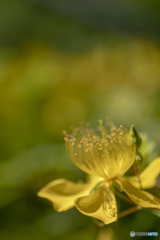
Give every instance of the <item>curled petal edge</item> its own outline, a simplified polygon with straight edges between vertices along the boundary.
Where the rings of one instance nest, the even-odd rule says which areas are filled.
[[[129,198],[139,206],[146,208],[153,208],[160,209],[160,199],[153,195],[145,191],[139,189],[135,187],[127,180],[123,178],[121,178],[117,180],[116,181],[124,192],[129,196]]]
[[[147,166],[139,176],[141,183],[141,185],[143,189],[147,189],[151,188],[155,186],[157,181],[157,178],[160,174],[160,157],[158,157]],[[140,183],[139,185],[138,177],[136,176],[132,176],[134,177],[129,177],[128,180],[132,185],[138,188],[140,188]]]
[[[115,197],[114,192],[113,186],[112,185],[108,186],[106,183],[102,183],[97,190],[86,196],[81,197],[76,199],[74,202],[76,207],[82,214],[99,219],[100,220],[105,224],[109,224],[109,223],[117,221],[117,206]]]
[[[40,197],[45,198],[51,201],[55,210],[59,212],[68,210],[69,209],[73,207],[74,207],[74,200],[79,197],[82,196],[84,196],[90,193],[90,192],[99,181],[99,179],[93,176],[91,177],[89,177],[88,182],[83,184],[74,183],[74,182],[66,180],[67,179],[58,179],[53,181],[49,183],[40,190],[37,194]]]

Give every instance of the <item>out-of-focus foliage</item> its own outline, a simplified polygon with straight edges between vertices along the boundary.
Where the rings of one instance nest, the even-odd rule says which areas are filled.
[[[114,121],[116,125],[122,124],[129,129],[130,125],[134,124],[137,130],[142,132],[144,141],[140,150],[144,156],[145,161],[142,165],[142,169],[159,154],[160,136],[160,44],[158,39],[148,39],[144,36],[115,34],[115,29],[110,28],[108,33],[86,23],[82,23],[64,15],[53,7],[53,11],[31,1],[0,1],[0,104],[0,215],[0,240],[45,240],[56,239],[61,240],[65,239],[90,240],[95,239],[104,240],[106,235],[109,239],[128,239],[130,231],[158,231],[159,217],[146,210],[142,210],[107,226],[101,231],[92,219],[82,215],[74,209],[59,214],[53,210],[51,203],[36,196],[37,191],[48,182],[58,178],[65,178],[76,181],[85,178],[84,174],[71,163],[66,155],[62,132],[65,128],[68,132],[71,124],[78,125],[83,120],[97,126],[97,120],[107,116]],[[131,206],[118,200],[119,212]],[[151,10],[155,9],[155,17],[159,9],[147,1],[142,1],[145,6],[152,5]],[[146,22],[146,29],[150,32]],[[144,132],[148,132],[148,136]]]

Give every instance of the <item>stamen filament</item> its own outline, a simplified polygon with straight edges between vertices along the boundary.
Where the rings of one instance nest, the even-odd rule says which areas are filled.
[[[104,144],[105,140],[105,139],[103,127],[103,121],[101,120],[99,120],[100,127],[102,138]]]

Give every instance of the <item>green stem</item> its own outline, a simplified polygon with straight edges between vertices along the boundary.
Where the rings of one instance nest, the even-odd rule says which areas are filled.
[[[139,206],[135,206],[133,207],[128,209],[122,212],[118,215],[118,218],[121,218],[130,214],[136,211],[141,209],[141,207]]]
[[[126,196],[121,193],[117,191],[116,194],[119,198],[125,201],[134,205],[136,204]]]
[[[133,165],[134,171],[137,177],[139,184],[141,190],[142,188],[142,183],[141,185],[140,175],[139,177],[140,173],[141,172],[139,172],[137,167],[135,163]]]

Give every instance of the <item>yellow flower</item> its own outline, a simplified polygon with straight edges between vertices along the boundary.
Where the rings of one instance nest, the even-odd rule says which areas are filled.
[[[94,131],[93,129],[82,126],[73,129],[73,133],[70,135],[66,134],[65,140],[67,153],[73,163],[80,169],[90,175],[89,176],[88,181],[84,184],[79,184],[63,179],[54,180],[48,184],[38,192],[38,196],[48,199],[52,202],[56,211],[65,211],[75,206],[82,214],[96,218],[102,221],[106,224],[108,224],[117,220],[117,207],[115,195],[114,193],[113,182],[116,182],[119,186],[129,197],[133,202],[139,206],[147,208],[155,208],[160,209],[160,199],[147,192],[141,190],[137,176],[129,177],[123,176],[132,165],[134,163],[136,155],[136,146],[131,136],[127,130],[121,126],[118,129],[110,125],[109,134],[107,133],[107,129],[102,126],[102,122],[100,122],[100,128],[102,139],[98,134],[98,130]],[[144,189],[153,187],[160,172],[160,158],[156,158],[140,175],[141,185]]]

